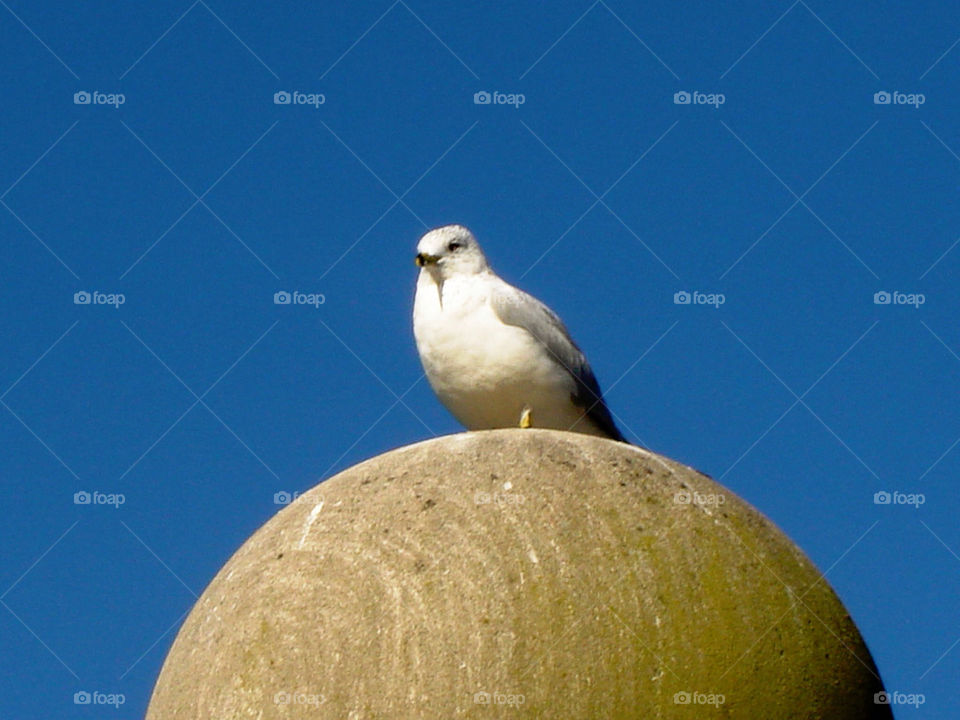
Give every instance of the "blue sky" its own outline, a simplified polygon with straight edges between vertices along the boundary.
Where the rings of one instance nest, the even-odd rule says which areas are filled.
[[[864,634],[889,690],[924,694],[923,717],[955,717],[960,696],[960,527],[954,520],[960,452],[960,329],[957,325],[960,222],[960,8],[941,3],[668,3],[576,2],[487,4],[402,0],[299,8],[247,2],[59,3],[6,0],[0,6],[4,110],[0,117],[0,335],[0,472],[8,497],[0,530],[0,716],[93,717],[100,709],[72,703],[76,691],[124,694],[120,716],[140,716],[182,617],[228,557],[277,510],[274,493],[304,490],[337,471],[391,448],[460,430],[423,381],[410,324],[416,241],[425,228],[457,221],[474,229],[496,270],[553,306],[587,354],[627,435],[715,477],[778,523],[824,572]],[[923,505],[875,504],[875,492],[923,493]],[[280,291],[323,294],[319,306],[273,304]],[[523,105],[473,103],[480,91],[524,95]],[[123,505],[73,503],[83,491],[124,495]],[[274,104],[280,91],[322,95],[324,103]],[[723,305],[673,302],[680,292],[723,297]],[[74,304],[79,292],[99,293],[90,304]],[[102,93],[75,105],[77,92]],[[702,102],[675,103],[681,91]]]

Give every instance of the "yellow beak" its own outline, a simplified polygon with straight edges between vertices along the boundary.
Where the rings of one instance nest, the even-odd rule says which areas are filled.
[[[422,253],[418,253],[415,258],[415,264],[419,267],[423,267],[427,265],[434,264],[440,259],[436,256],[429,255]]]

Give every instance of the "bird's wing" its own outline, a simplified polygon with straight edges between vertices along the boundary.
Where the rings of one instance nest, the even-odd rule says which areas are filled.
[[[603,399],[598,382],[583,353],[572,339],[560,318],[547,306],[532,296],[502,281],[491,295],[491,305],[498,318],[505,324],[518,327],[528,332],[543,345],[550,355],[568,371],[576,383],[576,390],[571,396],[571,400],[577,405],[585,408],[587,417],[591,420],[612,439],[627,442],[617,427]]]

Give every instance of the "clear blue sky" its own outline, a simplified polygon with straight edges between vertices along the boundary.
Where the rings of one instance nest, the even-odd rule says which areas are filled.
[[[956,521],[960,426],[960,246],[960,8],[944,3],[626,3],[617,1],[489,4],[391,0],[302,8],[250,2],[60,3],[0,2],[3,108],[0,118],[0,336],[0,470],[6,497],[0,531],[0,717],[94,717],[99,709],[72,704],[77,691],[125,694],[121,717],[139,717],[182,617],[227,558],[276,511],[274,492],[306,490],[332,473],[391,448],[460,429],[423,381],[411,331],[414,245],[425,227],[459,221],[475,230],[496,270],[553,306],[586,352],[626,433],[649,447],[711,474],[776,521],[823,570],[861,628],[890,690],[926,694],[923,717],[956,717],[960,693],[960,525]],[[922,507],[874,504],[879,491],[925,494]],[[323,293],[321,306],[273,304],[274,292]],[[124,494],[123,506],[73,504],[79,491]],[[723,306],[674,304],[680,291],[724,294]],[[523,105],[474,104],[474,92],[523,93]],[[323,94],[324,104],[274,104],[279,91]],[[124,295],[123,305],[73,303],[81,291]],[[81,91],[123,95],[123,105],[73,103]],[[722,105],[674,103],[680,91],[724,95]],[[923,295],[923,305],[874,303],[881,291]],[[883,91],[922,101],[875,104]]]

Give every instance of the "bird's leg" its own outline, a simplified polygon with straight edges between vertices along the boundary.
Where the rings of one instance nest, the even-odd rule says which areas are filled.
[[[532,408],[526,404],[523,409],[519,421],[519,427],[524,429],[532,427]]]

